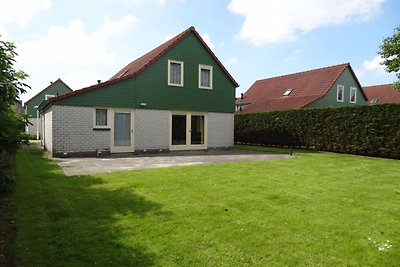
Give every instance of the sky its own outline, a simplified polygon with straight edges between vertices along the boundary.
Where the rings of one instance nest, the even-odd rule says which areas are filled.
[[[20,97],[26,101],[54,81],[60,78],[74,90],[95,84],[99,80],[106,81],[127,64],[193,25],[202,37],[240,86],[236,91],[237,96],[246,91],[256,80],[350,62],[362,86],[390,83],[396,80],[395,75],[386,72],[377,53],[384,37],[391,36],[400,24],[400,0],[175,0],[23,0],[0,0],[0,40],[13,42],[17,48],[16,68],[24,71],[30,76],[26,82],[33,88]]]

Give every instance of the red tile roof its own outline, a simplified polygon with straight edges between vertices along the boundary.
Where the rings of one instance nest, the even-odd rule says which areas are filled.
[[[279,110],[299,109],[309,105],[321,98],[325,95],[344,71],[348,67],[355,77],[354,73],[349,63],[327,67],[286,75],[256,81],[248,90],[244,95],[243,100],[236,101],[236,104],[245,103],[252,103],[243,107],[242,113],[265,112]],[[287,96],[282,95],[289,89],[293,89],[291,93]],[[360,88],[362,87],[358,84]]]
[[[89,91],[127,79],[135,76],[141,72],[148,67],[164,54],[168,51],[178,43],[185,37],[190,33],[194,33],[200,41],[219,65],[229,78],[236,87],[239,86],[233,78],[215,55],[207,45],[198,33],[193,26],[169,40],[154,49],[130,63],[114,75],[107,81],[102,83],[96,84],[91,86],[49,99],[49,102],[54,102],[58,100]]]
[[[400,90],[396,90],[393,86],[392,84],[386,84],[382,85],[379,85],[362,87],[368,99],[369,104],[374,99],[376,99],[376,104],[395,103],[400,103]]]

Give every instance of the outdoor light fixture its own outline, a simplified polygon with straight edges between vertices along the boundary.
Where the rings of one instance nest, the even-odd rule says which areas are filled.
[[[143,102],[139,104],[141,107],[146,107],[147,105],[148,104]]]

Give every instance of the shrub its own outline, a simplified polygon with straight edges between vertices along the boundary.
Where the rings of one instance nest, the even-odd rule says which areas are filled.
[[[319,150],[400,159],[400,104],[387,104],[383,105],[336,108],[295,110],[248,114],[239,114],[235,116],[235,142],[279,146],[311,147]]]

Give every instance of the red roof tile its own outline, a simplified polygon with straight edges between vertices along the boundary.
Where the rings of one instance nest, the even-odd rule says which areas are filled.
[[[190,33],[194,33],[211,55],[221,67],[226,74],[235,86],[238,87],[239,86],[233,78],[215,55],[207,45],[198,33],[193,26],[186,30],[152,50],[144,55],[133,61],[126,66],[111,77],[108,81],[101,83],[97,84],[56,97],[49,99],[49,102],[54,102],[58,100],[89,91],[127,79],[135,76],[141,72],[153,63],[175,45],[179,42]]]
[[[362,87],[367,97],[370,104],[372,100],[376,99],[376,104],[395,103],[400,103],[400,90],[396,90],[393,86],[392,84],[386,84],[382,85],[379,85]]]
[[[324,96],[329,90],[347,67],[353,72],[349,63],[327,67],[286,75],[256,81],[248,90],[244,95],[243,101],[239,99],[236,103],[252,103],[243,107],[242,113],[262,112],[278,110],[300,109],[311,104]],[[293,89],[291,93],[287,96],[282,95],[289,89]]]

